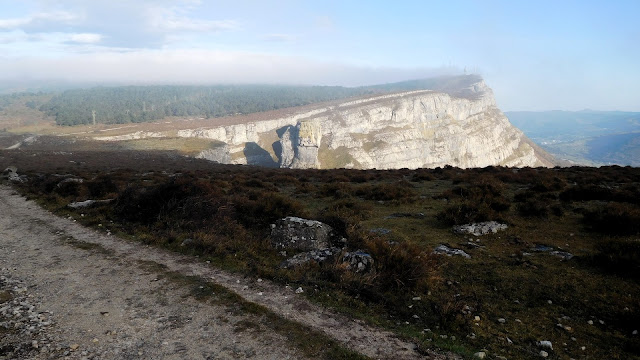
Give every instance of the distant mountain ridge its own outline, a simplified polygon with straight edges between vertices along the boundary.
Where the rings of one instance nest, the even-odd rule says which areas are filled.
[[[622,165],[640,166],[640,112],[602,111],[583,110],[574,112],[568,111],[520,112],[507,112],[506,114],[510,121],[544,149],[558,158],[565,161],[569,164],[590,165],[609,165],[613,164]]]

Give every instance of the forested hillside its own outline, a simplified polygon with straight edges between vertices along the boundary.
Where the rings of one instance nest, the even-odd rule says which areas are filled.
[[[98,87],[90,89],[69,90],[57,95],[49,102],[43,105],[40,109],[49,115],[55,116],[57,125],[75,125],[97,123],[122,123],[141,122],[161,119],[168,116],[192,116],[215,117],[237,114],[244,114],[297,106],[371,93],[370,89],[320,86],[233,85],[220,85],[216,86],[138,86],[116,87]]]
[[[34,112],[31,117],[42,118],[46,116],[54,118],[57,125],[109,124],[136,123],[157,120],[173,116],[220,117],[230,115],[245,114],[299,106],[363,95],[427,89],[448,92],[457,96],[469,96],[468,88],[480,78],[476,75],[465,75],[461,76],[446,76],[393,83],[358,87],[326,86],[261,85],[214,85],[210,86],[168,85],[97,87],[85,89],[73,89],[57,92],[41,93],[17,93],[6,95],[0,95],[0,114],[11,108],[11,117],[16,117],[20,111]]]

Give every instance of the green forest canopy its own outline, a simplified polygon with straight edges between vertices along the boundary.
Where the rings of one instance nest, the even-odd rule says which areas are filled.
[[[340,87],[252,85],[220,85],[216,86],[148,86],[102,87],[87,89],[68,90],[56,96],[49,102],[39,108],[49,115],[56,117],[56,123],[60,125],[69,125],[92,124],[94,112],[96,123],[126,123],[151,121],[171,116],[192,116],[215,117],[237,114],[244,114],[297,106],[371,93],[370,90]]]
[[[353,88],[337,86],[240,85],[190,86],[159,85],[147,86],[96,87],[88,89],[79,89],[67,90],[42,103],[32,101],[25,105],[32,108],[37,108],[50,116],[55,117],[56,124],[70,126],[97,123],[115,124],[144,122],[157,120],[172,116],[195,116],[208,118],[259,112],[371,94],[423,89],[448,90],[453,87],[463,88],[481,78],[472,75],[406,81],[398,83]],[[0,96],[0,107],[16,99],[17,94]]]

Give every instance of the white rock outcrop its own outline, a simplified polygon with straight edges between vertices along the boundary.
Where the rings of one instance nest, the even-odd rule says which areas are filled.
[[[225,159],[234,164],[259,164],[295,168],[359,168],[363,169],[432,168],[448,165],[464,168],[497,165],[517,167],[553,165],[542,157],[520,130],[514,127],[496,105],[492,90],[478,77],[469,87],[450,93],[427,90],[421,90],[371,96],[329,105],[307,108],[293,115],[233,125],[205,127],[179,130],[176,136],[202,138],[225,143],[228,154],[215,153],[216,160]],[[210,152],[200,157],[211,156]]]

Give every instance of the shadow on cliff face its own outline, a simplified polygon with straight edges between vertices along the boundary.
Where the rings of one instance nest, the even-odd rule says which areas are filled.
[[[286,138],[288,139],[287,144],[291,144],[291,142],[295,141],[296,131],[296,126],[287,125],[276,130],[279,140],[273,142],[272,147],[273,151],[277,158],[278,164],[283,164],[283,146],[282,141],[285,133],[289,132],[289,136]]]
[[[282,151],[283,149],[282,144],[280,140],[279,140],[272,143],[272,148],[278,160],[279,165],[281,162],[282,164]]]
[[[274,161],[269,152],[264,149],[254,142],[247,142],[243,151],[243,152],[247,160],[247,165],[255,165],[272,168],[278,168],[279,166],[278,162]]]

